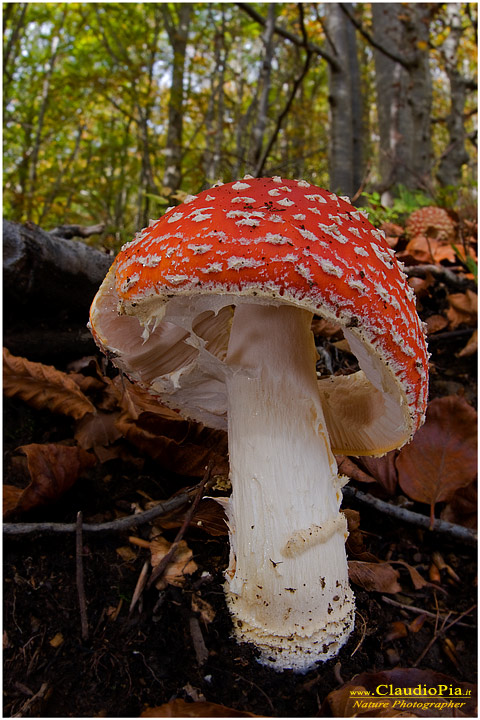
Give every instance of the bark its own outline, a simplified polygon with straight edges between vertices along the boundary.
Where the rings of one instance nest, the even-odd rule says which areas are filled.
[[[325,28],[331,53],[335,56],[337,63],[329,65],[330,142],[329,150],[330,186],[333,191],[349,195],[353,195],[360,185],[363,172],[361,130],[362,104],[357,52],[354,30],[346,15],[338,3],[325,4],[326,19]]]
[[[4,47],[3,60],[3,73],[4,109],[8,103],[8,88],[13,76],[14,69],[10,63],[11,59],[17,55],[19,47],[19,43],[22,31],[26,23],[26,15],[28,4],[27,2],[16,5],[12,4],[7,4],[4,8],[4,32],[9,31],[8,41]]]
[[[252,151],[251,164],[255,169],[254,175],[258,176],[262,154],[264,136],[267,125],[269,104],[268,102],[271,86],[271,78],[272,62],[274,54],[274,34],[276,10],[275,4],[271,3],[268,6],[267,18],[264,32],[262,38],[264,46],[264,53],[263,60],[258,82],[260,89],[257,118],[255,125],[252,132]]]
[[[36,128],[29,167],[27,202],[27,215],[31,218],[33,206],[33,199],[36,191],[37,171],[38,160],[41,146],[45,115],[50,98],[50,85],[59,52],[60,41],[58,33],[62,30],[67,13],[67,5],[64,10],[61,18],[59,27],[54,29],[50,47],[50,56],[44,68],[44,75],[37,119]]]
[[[405,20],[407,47],[412,48],[415,59],[409,70],[410,83],[408,99],[411,107],[413,126],[412,146],[411,185],[428,191],[431,187],[432,154],[431,131],[432,95],[432,82],[429,61],[429,38],[432,9],[428,4],[420,3],[410,5]]]
[[[166,165],[162,184],[173,192],[179,189],[181,181],[183,122],[184,80],[186,53],[192,6],[189,2],[175,5],[179,18],[175,21],[168,5],[162,3],[161,8],[163,13],[165,25],[173,53],[172,78],[168,111],[168,127],[165,153]]]
[[[143,100],[136,92],[135,106],[137,110],[141,164],[137,206],[137,216],[135,222],[135,227],[142,227],[148,224],[150,213],[150,194],[158,194],[151,162],[151,147],[149,127],[152,109],[152,102]],[[154,33],[148,58],[148,78],[146,95],[148,98],[152,97],[153,77],[157,51],[158,39],[160,28],[160,15],[155,11],[155,22]]]
[[[91,302],[111,263],[113,258],[80,242],[56,237],[30,222],[24,225],[3,221],[3,273],[5,328],[22,319],[26,324],[34,326],[38,318],[44,318],[47,323],[52,316],[65,315],[71,325],[79,324],[84,327],[88,319],[88,312]]]
[[[429,189],[432,158],[430,124],[432,97],[431,77],[428,61],[428,41],[430,10],[429,5],[417,4],[403,6],[401,15],[398,4],[372,3],[372,12],[374,35],[377,46],[374,51],[377,103],[380,140],[380,189],[385,192],[400,184],[412,189]],[[379,48],[382,44],[390,47],[393,56],[403,57],[403,63],[389,57]]]
[[[221,161],[223,133],[224,111],[224,89],[227,54],[227,50],[225,46],[225,39],[226,25],[224,8],[222,7],[222,17],[220,26],[216,28],[214,38],[214,67],[211,78],[211,88],[209,101],[205,118],[206,139],[206,148],[204,158],[204,172],[208,182],[214,182],[217,178]],[[209,12],[210,25],[215,26],[215,21],[211,6]]]
[[[446,121],[448,130],[449,142],[441,157],[437,172],[437,178],[443,186],[456,186],[461,182],[462,168],[468,161],[469,157],[465,147],[465,139],[464,112],[467,89],[467,80],[463,77],[458,68],[458,58],[457,53],[462,34],[462,27],[459,4],[449,3],[445,9],[449,33],[443,44],[443,55],[450,88],[450,111]]]

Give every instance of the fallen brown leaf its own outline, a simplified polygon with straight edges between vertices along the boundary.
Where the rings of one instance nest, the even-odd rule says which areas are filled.
[[[338,339],[342,337],[342,328],[340,325],[324,319],[325,318],[314,317],[312,321],[312,331],[315,336],[319,336],[324,337],[330,339]]]
[[[417,590],[429,585],[428,581],[424,579],[418,571],[412,566],[406,562],[399,560],[394,561],[389,561],[395,564],[399,564],[406,568],[410,576],[413,586]]]
[[[444,240],[419,234],[413,237],[408,243],[405,249],[405,253],[409,255],[418,262],[423,263],[441,263],[444,259],[454,264],[457,260],[455,252],[449,242]]]
[[[419,632],[419,631],[423,626],[427,618],[427,615],[423,614],[419,615],[418,615],[409,623],[408,628],[410,632],[415,633]]]
[[[354,460],[366,473],[372,477],[386,490],[389,495],[394,495],[396,491],[398,483],[398,476],[395,461],[398,452],[394,450],[381,457],[359,457]]]
[[[477,294],[468,289],[465,293],[458,293],[452,294],[447,297],[449,304],[449,308],[446,313],[451,329],[456,329],[460,324],[465,324],[472,327],[476,327],[478,310],[477,311],[478,301]]]
[[[73,378],[51,366],[29,361],[21,357],[14,356],[4,347],[3,354],[4,393],[9,397],[17,397],[37,409],[48,409],[53,412],[68,415],[77,420],[83,418],[86,413],[95,413],[95,407],[80,389]]]
[[[63,644],[64,640],[62,633],[57,633],[49,642],[49,643],[53,648],[57,648],[59,647]]]
[[[156,434],[161,425],[165,431],[168,431],[161,418],[152,419],[150,412],[145,419],[145,414],[141,414],[136,422],[132,420],[124,413],[116,421],[118,429],[124,437],[141,451],[162,464],[166,468],[174,471],[178,474],[189,476],[200,476],[204,474],[206,465],[213,459],[214,463],[212,474],[219,474],[226,473],[227,464],[226,453],[227,442],[225,433],[182,420],[180,430],[181,439],[174,439],[168,436]],[[175,435],[178,431],[174,429],[176,423],[171,424],[166,423]],[[184,424],[188,427],[185,434]]]
[[[141,713],[140,717],[262,717],[245,711],[241,711],[211,702],[187,702],[182,699],[177,698],[160,706],[152,708],[148,708]]]
[[[22,496],[23,490],[22,489],[12,485],[4,484],[3,487],[3,513],[4,517],[10,516],[17,507],[21,496]]]
[[[386,221],[380,226],[380,230],[385,233],[385,239],[388,245],[392,248],[396,247],[401,236],[404,235],[405,231],[403,227],[399,225],[392,222]]]
[[[191,603],[192,611],[199,614],[202,621],[206,624],[212,623],[215,618],[216,614],[212,606],[206,601],[197,593],[192,593]]]
[[[448,326],[448,322],[447,318],[442,315],[434,314],[427,318],[426,322],[427,328],[427,334],[429,335],[444,330]]]
[[[430,505],[430,514],[433,521],[435,503],[451,500],[457,490],[470,484],[475,477],[477,471],[476,432],[477,412],[460,396],[453,395],[432,400],[428,406],[425,424],[418,430],[411,443],[403,448],[398,454],[396,462],[401,489],[412,499]]]
[[[163,589],[169,584],[180,588],[185,583],[185,576],[191,574],[197,570],[198,566],[193,560],[193,554],[185,541],[181,539],[170,561],[161,577],[155,584],[157,589]],[[164,537],[158,536],[150,542],[151,558],[152,567],[156,567],[170,550],[171,544]]]
[[[7,510],[9,514],[26,512],[38,506],[54,502],[65,492],[72,487],[82,472],[94,465],[96,460],[93,455],[78,447],[55,444],[31,444],[17,448],[26,456],[28,470],[31,480],[30,484],[19,494],[15,507],[9,503]],[[9,490],[11,500],[15,493]]]
[[[163,405],[157,397],[149,393],[138,385],[131,382],[123,375],[117,375],[112,382],[113,389],[116,394],[119,405],[128,415],[131,419],[136,420],[143,412],[150,412],[158,416],[175,422],[176,421],[185,422],[179,413]]]
[[[95,452],[98,448],[107,447],[123,436],[115,423],[120,414],[110,412],[98,411],[94,414],[89,412],[77,423],[74,436],[78,444],[85,449],[93,449]]]
[[[383,638],[384,642],[391,642],[391,641],[406,637],[408,635],[408,631],[406,626],[404,622],[400,621],[395,621],[390,624],[390,628]]]
[[[470,338],[464,348],[455,355],[458,357],[469,357],[477,353],[478,349],[478,332],[476,329],[472,334]]]
[[[441,519],[473,529],[477,527],[478,501],[477,483],[474,481],[466,487],[458,489],[450,502],[446,504],[440,515]]]
[[[226,515],[223,507],[217,500],[210,498],[203,498],[200,502],[198,507],[190,523],[190,526],[198,528],[213,536],[224,536],[228,534],[228,528],[226,522]],[[188,510],[181,509],[154,521],[155,526],[167,529],[180,527],[184,521],[185,515]]]
[[[351,560],[348,563],[349,573],[349,577],[351,581],[366,590],[393,594],[401,591],[402,589],[398,581],[399,576],[399,572],[387,563],[362,562]]]
[[[408,280],[408,284],[413,290],[415,294],[418,298],[428,297],[430,294],[429,289],[435,285],[435,280],[431,272],[427,272],[425,278],[421,278],[411,277]]]

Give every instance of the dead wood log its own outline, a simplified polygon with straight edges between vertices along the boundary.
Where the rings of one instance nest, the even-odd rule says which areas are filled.
[[[92,353],[95,346],[89,341],[86,329],[90,304],[113,260],[112,256],[94,249],[79,241],[57,237],[30,222],[23,225],[4,220],[3,227],[4,344],[15,354],[22,354],[32,359],[44,360],[48,356],[63,355],[89,348]],[[54,341],[57,333],[62,342]]]
[[[59,226],[48,232],[50,235],[66,239],[71,239],[75,237],[86,238],[90,237],[93,235],[102,233],[105,228],[105,224],[103,223],[91,226],[71,225],[65,225]]]
[[[3,227],[3,275],[5,299],[8,320],[8,312],[29,309],[37,316],[48,311],[56,312],[62,307],[73,312],[77,316],[85,313],[89,306],[112,261],[113,257],[92,248],[79,241],[55,237],[32,223],[22,225],[4,220]]]

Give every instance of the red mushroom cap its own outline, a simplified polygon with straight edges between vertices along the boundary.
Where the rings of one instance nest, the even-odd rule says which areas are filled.
[[[240,181],[217,186],[191,197],[145,229],[122,248],[92,307],[91,326],[99,345],[117,355],[117,363],[154,392],[165,393],[152,379],[192,364],[195,350],[187,339],[189,328],[172,328],[168,306],[175,300],[198,299],[211,295],[226,298],[212,307],[217,313],[223,345],[228,342],[229,320],[234,297],[294,305],[340,323],[378,398],[393,377],[399,392],[395,402],[402,406],[405,428],[397,433],[401,445],[409,439],[423,420],[426,407],[428,358],[422,325],[416,311],[414,297],[393,251],[363,213],[344,199],[303,181],[268,178],[253,179],[248,176]],[[166,335],[160,340],[161,323],[184,347],[184,357],[170,368],[166,364],[149,372],[140,371],[138,357],[146,352],[145,343],[132,356],[132,341],[122,337],[116,323],[118,302],[125,321],[134,326],[157,327],[158,347],[165,351]],[[357,454],[371,453],[368,439],[357,438],[355,447],[346,447],[345,429],[334,426],[350,424],[346,402],[343,421],[335,410],[325,412],[327,424],[331,423],[335,449]],[[323,384],[325,404],[357,383],[349,376]],[[206,304],[202,301],[194,308],[192,323],[208,322]],[[183,412],[210,425],[216,422],[186,406]],[[169,404],[184,407],[172,398]],[[223,411],[216,409],[212,415],[221,416]],[[381,453],[391,448],[382,443]],[[213,335],[207,339],[212,347]]]

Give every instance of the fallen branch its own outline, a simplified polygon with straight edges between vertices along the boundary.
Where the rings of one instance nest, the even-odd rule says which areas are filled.
[[[387,604],[391,605],[412,613],[426,616],[435,619],[439,617],[441,619],[449,617],[451,613],[447,616],[442,615],[437,613],[434,613],[423,608],[396,601],[386,596],[381,596],[381,600]],[[475,629],[475,626],[471,624],[461,622],[457,622],[458,626],[466,627],[471,629]]]
[[[431,334],[428,337],[428,344],[430,345],[436,342],[447,342],[472,335],[476,328],[465,328],[463,329],[450,331],[441,333]]]
[[[184,520],[169,550],[159,563],[153,570],[147,584],[147,588],[150,588],[152,584],[160,578],[173,557],[190,523],[202,497],[206,486],[209,480],[213,465],[213,460],[211,460],[207,467],[204,475],[198,487],[194,500],[190,509],[186,512]]]
[[[113,257],[88,246],[83,242],[61,238],[45,231],[31,222],[23,225],[3,220],[3,273],[5,300],[8,304],[10,313],[21,314],[22,309],[31,311],[36,316],[40,314],[47,319],[52,312],[69,311],[69,323],[73,318],[81,318],[85,324],[89,306],[112,261]],[[9,315],[6,320],[10,321]]]
[[[462,273],[458,274],[458,275],[451,270],[440,265],[428,264],[420,265],[405,267],[404,270],[405,274],[409,277],[425,278],[429,273],[436,279],[442,281],[446,284],[457,289],[463,289],[470,286],[472,281]]]
[[[190,502],[191,493],[187,491],[177,495],[166,501],[144,512],[103,523],[93,524],[83,524],[82,529],[84,533],[95,533],[99,535],[124,532],[148,523],[155,519],[175,510]],[[76,531],[76,523],[68,523],[41,522],[37,523],[3,523],[3,534],[7,536],[19,536],[35,534],[47,535],[59,533],[71,533]]]
[[[462,526],[438,519],[434,520],[432,529],[430,526],[430,518],[402,507],[397,506],[368,494],[361,491],[353,487],[348,486],[343,488],[344,497],[350,500],[354,499],[360,503],[373,508],[383,513],[399,520],[425,529],[435,533],[439,533],[458,541],[468,545],[476,545],[477,541],[477,532]]]
[[[450,616],[450,612],[444,619],[440,629],[436,628],[434,634],[431,639],[417,659],[413,664],[412,667],[417,667],[429,651],[435,642],[441,637],[445,635],[450,628],[456,624],[460,624],[461,618],[473,611],[477,605],[473,605],[458,616],[447,625],[447,621]]]
[[[88,238],[96,234],[101,234],[105,229],[105,223],[101,223],[92,226],[70,225],[65,225],[59,226],[50,231],[50,235],[66,239],[70,239],[74,237]]]

